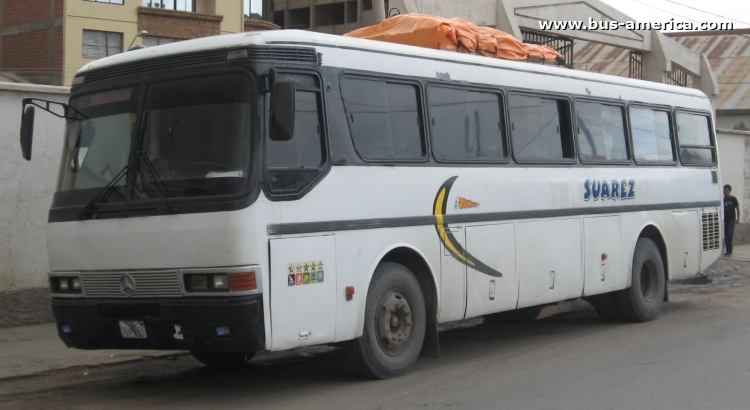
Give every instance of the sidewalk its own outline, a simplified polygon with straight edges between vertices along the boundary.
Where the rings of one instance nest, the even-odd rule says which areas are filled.
[[[137,360],[147,357],[157,357],[173,355],[177,352],[169,351],[125,350],[81,350],[68,348],[58,337],[55,323],[44,324],[0,329],[0,380],[7,378],[31,375],[48,371],[80,366],[94,366],[105,365]]]
[[[44,324],[0,329],[0,380],[8,378],[31,375],[48,371],[80,366],[99,366],[138,360],[147,357],[162,357],[181,353],[172,351],[126,350],[93,350],[87,351],[67,348],[57,335],[56,324]],[[708,270],[707,274],[718,273],[719,270],[745,268],[744,262],[750,262],[750,244],[735,246],[734,253],[731,257],[723,257]],[[540,317],[576,309],[570,304],[563,305],[558,304],[545,309]]]

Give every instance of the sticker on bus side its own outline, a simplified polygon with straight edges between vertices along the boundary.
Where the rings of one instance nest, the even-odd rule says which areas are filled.
[[[291,263],[287,263],[288,271],[288,286],[296,286],[312,284],[323,283],[325,278],[324,269],[324,263],[321,259],[316,261],[310,261]]]
[[[585,190],[583,199],[586,201],[593,199],[595,201],[601,200],[603,201],[607,199],[612,200],[628,200],[635,199],[635,180],[610,180],[593,180],[587,179],[584,183],[584,188]]]

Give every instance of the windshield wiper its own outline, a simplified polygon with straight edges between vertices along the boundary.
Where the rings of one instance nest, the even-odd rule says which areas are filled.
[[[126,165],[119,173],[115,175],[111,181],[100,190],[98,194],[81,209],[78,214],[78,219],[87,219],[92,213],[93,208],[98,204],[107,200],[115,190],[117,187],[117,183],[127,174],[129,167]]]
[[[144,151],[137,151],[137,155],[141,160],[153,181],[160,198],[167,208],[168,212],[172,214],[177,212],[177,208],[172,206],[167,199],[167,193],[174,198],[174,194],[169,189],[167,185],[162,181],[160,176],[150,160],[146,152]]]

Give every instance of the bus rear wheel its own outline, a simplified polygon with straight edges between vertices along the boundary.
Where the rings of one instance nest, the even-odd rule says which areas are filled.
[[[196,360],[210,367],[218,367],[222,368],[239,367],[246,365],[251,360],[255,353],[251,352],[244,353],[242,352],[227,352],[205,351],[190,351]]]
[[[641,237],[636,244],[633,261],[631,287],[617,293],[616,298],[618,309],[624,320],[634,322],[644,322],[654,320],[661,311],[666,289],[664,264],[659,249],[651,239]]]
[[[345,351],[355,372],[364,377],[374,379],[386,379],[400,376],[408,372],[417,361],[424,341],[426,325],[426,311],[424,299],[419,283],[410,270],[402,265],[383,261],[377,268],[369,287],[365,308],[364,332],[362,336],[345,344]]]

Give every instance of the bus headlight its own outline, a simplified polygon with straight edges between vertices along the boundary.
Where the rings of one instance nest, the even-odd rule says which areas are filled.
[[[229,285],[228,283],[227,276],[222,274],[217,274],[219,275],[213,275],[213,285],[214,289],[228,289]]]
[[[52,276],[49,278],[50,290],[53,294],[80,294],[82,291],[82,287],[80,278],[76,276]]]

